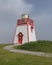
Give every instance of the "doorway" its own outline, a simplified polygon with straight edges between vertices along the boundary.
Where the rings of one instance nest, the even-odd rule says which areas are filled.
[[[23,36],[22,32],[19,32],[18,35],[18,44],[22,44],[23,40]]]

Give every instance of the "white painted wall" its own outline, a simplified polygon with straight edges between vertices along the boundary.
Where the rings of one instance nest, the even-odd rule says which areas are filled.
[[[23,40],[22,44],[26,43],[28,41],[27,36],[27,25],[20,25],[22,26],[17,26],[16,33],[15,34],[14,43],[17,44],[18,42],[18,36],[17,36],[19,32],[23,32],[21,33],[25,36],[23,36]]]
[[[28,43],[28,35],[27,35],[29,31],[29,42],[36,41],[36,36],[34,28],[32,33],[30,27],[31,29],[31,25],[28,24],[28,31],[27,30],[27,24],[25,25],[23,25],[17,26],[15,35],[14,40],[14,44],[18,44],[18,36],[16,36],[20,33],[18,32],[22,32],[23,36],[23,39],[22,44],[26,43],[27,41]]]
[[[34,41],[36,41],[36,37],[35,30],[33,27],[33,32],[31,32],[31,28],[30,30],[31,25],[28,25],[29,33],[29,42]]]

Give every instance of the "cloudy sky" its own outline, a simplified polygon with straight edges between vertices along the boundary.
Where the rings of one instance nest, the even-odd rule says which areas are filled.
[[[0,43],[12,43],[13,41],[13,40],[15,29],[17,19],[21,18],[21,15],[25,13],[29,14],[31,19],[35,20],[34,21],[35,26],[36,30],[36,35],[38,40],[51,40],[52,42],[52,0],[0,0]]]

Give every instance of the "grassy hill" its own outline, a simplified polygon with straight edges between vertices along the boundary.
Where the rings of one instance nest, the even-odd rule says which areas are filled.
[[[0,65],[52,65],[52,58],[44,57],[35,56],[26,54],[15,53],[11,52],[8,51],[3,49],[3,47],[7,46],[3,44],[1,45],[0,43]]]
[[[34,42],[26,43],[20,46],[17,46],[14,48],[19,49],[20,49],[32,51],[44,52],[48,52],[52,53],[52,42],[50,41],[38,41]]]

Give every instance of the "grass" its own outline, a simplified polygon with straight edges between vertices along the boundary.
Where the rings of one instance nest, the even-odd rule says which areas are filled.
[[[52,53],[52,42],[50,41],[38,41],[34,42],[26,43],[20,46],[17,46],[14,48],[19,49],[32,51],[44,52],[47,52]]]
[[[36,56],[26,54],[22,54],[10,52],[6,50],[3,49],[4,46],[7,46],[3,44],[4,45],[0,45],[0,65],[52,65],[52,58],[49,58]]]

